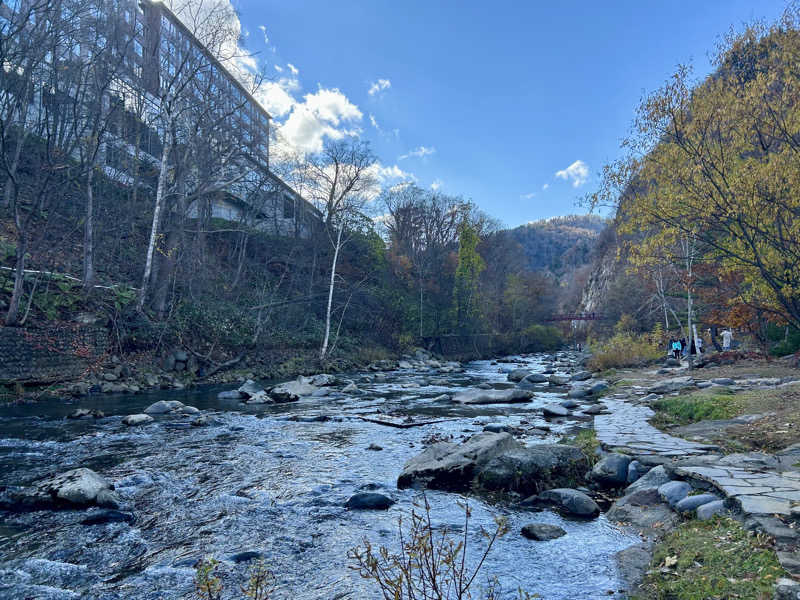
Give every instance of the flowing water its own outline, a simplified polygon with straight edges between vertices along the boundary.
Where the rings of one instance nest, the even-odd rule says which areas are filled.
[[[402,370],[387,373],[385,383],[369,382],[369,374],[350,374],[363,393],[347,397],[339,393],[289,404],[250,406],[215,398],[221,388],[116,396],[90,396],[73,405],[55,401],[0,409],[0,486],[21,485],[41,477],[83,465],[108,477],[135,515],[135,521],[85,525],[79,522],[100,509],[0,514],[0,598],[172,599],[192,597],[196,560],[207,555],[222,561],[219,569],[230,599],[236,597],[249,565],[233,560],[236,553],[260,552],[278,578],[277,599],[380,599],[380,593],[348,566],[347,551],[367,539],[395,549],[398,517],[409,513],[420,494],[412,490],[397,490],[395,483],[404,463],[423,450],[431,435],[461,439],[481,431],[487,422],[518,426],[531,432],[524,443],[552,442],[575,422],[546,423],[537,408],[558,398],[553,392],[542,391],[528,404],[465,407],[431,399],[482,383],[503,388],[508,370],[521,365],[540,372],[546,357],[536,355],[495,365],[483,360],[468,364],[464,373],[448,374]],[[472,514],[467,534],[473,558],[484,544],[479,528],[493,529],[495,515],[507,516],[511,531],[500,539],[481,570],[480,581],[496,576],[502,585],[501,598],[515,598],[518,587],[547,600],[622,597],[613,554],[637,541],[601,518],[591,521],[567,520],[551,512],[529,513],[469,498]],[[186,417],[165,416],[146,426],[127,428],[120,420],[160,399],[178,399],[214,417],[210,427],[190,427]],[[454,493],[428,492],[434,526],[464,534],[464,514]],[[444,419],[438,423],[401,430],[365,421],[358,416],[380,410]],[[348,511],[342,506],[354,492],[375,488],[398,501],[389,511]],[[520,535],[521,526],[534,521],[563,526],[568,535],[549,542],[531,542]],[[78,406],[103,410],[106,418],[71,420],[64,418]],[[551,427],[550,435],[531,429],[538,425]],[[366,449],[374,443],[381,451]]]

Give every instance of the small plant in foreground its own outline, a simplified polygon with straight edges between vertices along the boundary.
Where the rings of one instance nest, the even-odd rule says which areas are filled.
[[[445,528],[437,532],[432,525],[430,507],[427,497],[423,494],[420,502],[415,502],[406,531],[402,517],[398,519],[398,526],[400,546],[399,552],[393,552],[383,546],[376,548],[365,538],[362,546],[351,549],[347,554],[354,564],[351,568],[357,571],[362,578],[372,581],[379,587],[385,600],[467,600],[473,598],[473,585],[482,566],[497,540],[509,532],[505,518],[497,517],[494,532],[481,531],[487,543],[473,569],[467,563],[468,539],[471,510],[466,502],[462,504],[465,514],[464,535],[454,536]],[[482,596],[488,600],[497,598],[499,584],[496,578],[489,581],[488,588],[483,590]],[[519,591],[519,598],[530,598],[534,597]]]
[[[256,560],[251,563],[248,573],[248,579],[246,585],[240,587],[243,597],[249,600],[269,600],[275,589],[276,577],[263,560]],[[200,560],[195,569],[195,596],[201,600],[220,600],[223,592],[223,585],[216,572],[220,562],[212,558]]]

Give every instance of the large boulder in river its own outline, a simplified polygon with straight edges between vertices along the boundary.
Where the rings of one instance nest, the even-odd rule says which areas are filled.
[[[248,379],[237,390],[241,397],[248,398],[259,394],[264,392],[264,388],[252,380]]]
[[[508,373],[507,377],[509,381],[518,382],[524,379],[533,373],[529,369],[519,368],[515,369]]]
[[[628,468],[631,462],[631,458],[622,454],[616,453],[611,453],[600,460],[592,469],[588,477],[600,486],[606,488],[617,488],[628,484]]]
[[[512,450],[520,450],[524,447],[508,433],[480,433],[461,444],[446,442],[440,442],[432,445],[420,454],[406,463],[397,481],[398,488],[417,487],[450,490],[464,490],[470,487],[473,479],[484,466],[496,457]]]
[[[527,496],[548,488],[573,486],[581,479],[588,469],[588,462],[582,451],[577,447],[560,444],[543,444],[512,449],[493,458],[481,469],[477,477],[477,483],[483,488],[490,491],[508,491]]]
[[[287,382],[274,387],[270,392],[270,396],[277,402],[290,402],[299,400],[300,397],[311,396],[317,389],[314,385],[298,379],[298,380]]]
[[[461,404],[472,405],[503,403],[524,403],[530,401],[534,394],[530,390],[516,389],[513,388],[505,390],[484,390],[478,389],[468,390],[455,394],[452,399],[453,401]]]
[[[20,511],[48,509],[64,509],[95,506],[118,509],[122,504],[121,500],[113,490],[113,484],[92,470],[85,468],[78,468],[34,483],[29,487],[10,493],[4,501],[0,502],[0,506],[9,510]]]

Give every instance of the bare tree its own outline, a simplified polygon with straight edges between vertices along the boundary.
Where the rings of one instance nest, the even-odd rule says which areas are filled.
[[[78,95],[84,90],[89,61],[81,43],[86,39],[86,22],[93,5],[73,0],[41,0],[28,3],[16,3],[16,10],[1,4],[0,64],[3,70],[0,86],[0,165],[6,176],[5,200],[12,215],[16,237],[16,260],[14,272],[14,287],[5,320],[6,325],[18,325],[20,304],[24,290],[25,265],[34,229],[43,237],[42,219],[46,219],[48,203],[55,199],[62,199],[70,183],[81,179],[81,164],[75,160],[80,143],[79,130],[76,126],[82,117]],[[36,177],[24,176],[21,169],[23,159],[38,173]]]
[[[349,139],[327,143],[322,152],[308,158],[304,166],[309,194],[323,213],[325,229],[333,250],[325,314],[325,330],[320,352],[320,359],[325,361],[329,350],[332,311],[337,272],[337,266],[341,250],[358,229],[371,222],[363,212],[369,198],[378,182],[374,172],[375,157],[366,143]]]

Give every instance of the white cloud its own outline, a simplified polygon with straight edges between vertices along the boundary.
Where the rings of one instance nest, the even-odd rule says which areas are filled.
[[[520,199],[527,200],[529,200],[535,197],[535,193],[532,192],[530,193],[520,195]]]
[[[443,181],[441,179],[437,178],[432,182],[431,186],[430,186],[432,190],[436,191],[440,189],[443,185]]]
[[[321,119],[330,122],[335,125],[339,125],[340,121],[360,120],[363,116],[360,110],[337,88],[329,89],[320,88],[316,93],[305,95],[305,104]]]
[[[374,115],[373,114],[369,114],[369,119],[372,125],[376,130],[380,132],[382,131]]]
[[[577,160],[566,168],[555,173],[555,177],[567,180],[572,182],[573,187],[579,187],[587,182],[589,175],[589,166],[581,160]]]
[[[399,160],[403,160],[412,157],[418,157],[422,158],[429,155],[436,153],[436,149],[433,147],[419,146],[419,147],[411,151],[406,154],[399,157]]]
[[[281,73],[283,72],[283,68],[282,67],[278,65],[274,65],[275,70],[279,73]]]
[[[257,99],[272,117],[282,117],[288,114],[292,109],[296,102],[287,89],[278,82],[269,81],[262,84],[256,94]]]
[[[547,183],[545,183],[542,187],[542,191],[545,191],[549,188],[549,184]]]
[[[373,173],[378,180],[383,183],[394,180],[416,180],[416,177],[412,174],[403,170],[397,165],[385,166],[380,163],[375,163],[373,166]]]
[[[288,68],[289,68],[293,75],[295,75],[295,76],[299,74],[299,69],[298,69],[291,63],[287,63]]]
[[[353,127],[364,117],[361,112],[340,90],[320,88],[315,94],[305,94],[303,103],[295,102],[288,118],[282,125],[278,125],[279,131],[288,143],[296,148],[305,152],[317,152],[322,150],[325,137],[336,140],[344,137],[358,134],[359,130]]]
[[[374,96],[387,89],[391,87],[391,80],[381,78],[371,84],[368,93],[370,96]]]
[[[269,44],[269,38],[267,34],[266,28],[263,24],[258,27],[261,32],[262,32],[264,41],[265,44]]]

